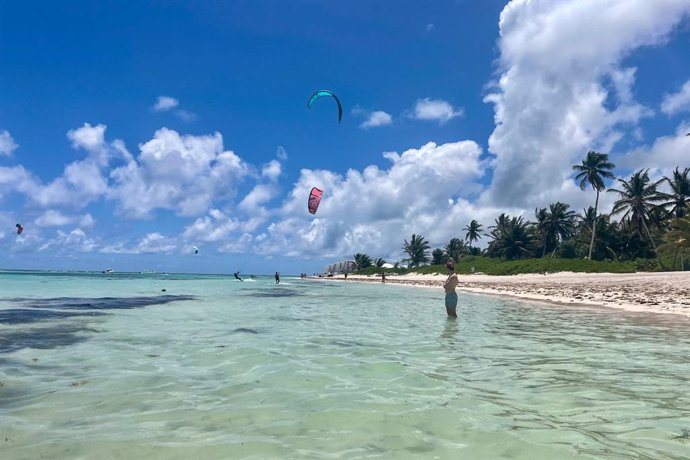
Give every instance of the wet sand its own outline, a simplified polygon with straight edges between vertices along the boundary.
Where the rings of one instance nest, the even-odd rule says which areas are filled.
[[[529,300],[544,301],[572,305],[577,304],[610,307],[633,311],[678,314],[690,317],[690,272],[636,273],[622,274],[600,273],[566,273],[543,274],[529,274],[508,276],[470,275],[458,275],[459,281],[458,290],[473,293],[509,296]],[[406,274],[408,275],[387,275],[387,283],[440,289],[445,279],[445,275]],[[348,281],[381,283],[381,276],[348,275]],[[311,279],[344,281],[343,274],[332,277]]]

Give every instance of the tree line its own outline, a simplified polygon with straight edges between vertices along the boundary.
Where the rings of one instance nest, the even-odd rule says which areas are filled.
[[[592,260],[625,261],[641,259],[656,260],[661,269],[684,269],[686,259],[690,252],[690,168],[681,169],[677,167],[670,176],[654,181],[649,177],[649,170],[638,170],[626,179],[615,177],[612,171],[616,166],[609,161],[608,154],[590,151],[582,162],[573,166],[576,181],[582,190],[592,189],[595,193],[594,205],[577,214],[568,204],[558,201],[543,208],[535,208],[533,220],[501,213],[484,233],[483,226],[475,219],[462,229],[463,238],[453,238],[442,248],[432,249],[423,235],[413,234],[410,240],[405,240],[402,248],[407,257],[401,262],[410,268],[428,264],[442,264],[450,257],[457,262],[463,255],[480,255],[508,260],[526,258],[557,257],[567,259],[583,258]],[[601,214],[597,211],[601,192],[616,194],[616,200],[610,214]],[[366,254],[358,253],[354,256],[357,268],[380,267],[386,262],[382,259],[373,260]],[[482,250],[472,244],[484,237],[490,239],[487,248]],[[606,180],[615,180],[615,186],[607,187]]]

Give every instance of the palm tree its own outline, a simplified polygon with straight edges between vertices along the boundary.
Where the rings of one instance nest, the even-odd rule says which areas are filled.
[[[596,192],[596,197],[594,210],[595,218],[597,214],[599,194],[606,188],[604,180],[607,178],[612,179],[616,176],[610,171],[616,166],[608,160],[608,154],[589,151],[586,156],[581,165],[573,165],[573,170],[578,171],[575,179],[579,182],[579,187],[584,191],[589,183]],[[591,238],[588,258],[591,259],[596,229],[596,217],[592,222]]]
[[[428,251],[430,248],[429,243],[420,235],[413,234],[410,242],[404,240],[403,250],[409,257],[409,266],[414,267],[429,262],[429,256]]]
[[[573,235],[575,228],[575,211],[568,211],[569,205],[561,202],[557,202],[549,205],[549,211],[547,212],[546,229],[547,238],[553,238],[556,242],[557,246],[559,241],[563,241],[569,238]]]
[[[617,253],[613,248],[616,243],[615,233],[616,231],[615,225],[611,224],[607,215],[599,215],[597,217],[595,246],[594,246],[591,258],[596,259],[610,258],[612,260],[617,259]],[[576,216],[577,224],[576,228],[578,235],[577,239],[581,241],[581,244],[585,244],[584,238],[590,239],[588,235],[592,230],[595,217],[595,212],[594,207],[590,206],[581,214]]]
[[[587,209],[583,209],[583,213],[576,216],[578,232],[579,231],[585,232],[583,231],[591,232],[596,215],[595,209],[591,205]]]
[[[434,265],[443,264],[445,260],[445,251],[439,248],[437,248],[432,251],[432,265]]]
[[[641,170],[634,173],[629,180],[619,179],[618,180],[622,186],[622,190],[616,189],[609,189],[608,192],[613,192],[619,194],[619,199],[615,202],[611,215],[623,213],[622,220],[630,216],[632,223],[640,234],[643,230],[654,251],[662,269],[664,268],[658,251],[649,231],[647,223],[654,208],[659,206],[653,203],[664,200],[664,197],[658,192],[657,187],[665,180],[662,179],[652,183],[647,170]]]
[[[465,238],[469,243],[470,253],[472,249],[472,245],[473,241],[478,241],[481,237],[482,225],[475,220],[472,220],[469,225],[468,225],[462,230],[466,230]]]
[[[679,252],[682,254],[681,269],[684,269],[684,255],[690,251],[690,217],[683,218],[676,218],[671,224],[671,230],[662,236],[665,243],[661,247],[671,247],[675,249],[673,262],[672,264],[674,268],[675,266],[676,259]]]
[[[510,217],[506,213],[502,212],[500,216],[498,216],[494,222],[494,224],[489,227],[490,232],[483,235],[490,237],[488,238],[496,239],[507,226],[510,225]]]
[[[547,249],[549,233],[548,228],[548,220],[549,216],[546,208],[535,208],[535,217],[536,221],[531,224],[533,224],[537,234],[541,236],[543,248],[542,253],[542,257],[544,257]]]
[[[384,259],[380,258],[378,258],[374,263],[374,264],[376,267],[377,268],[381,268],[386,262]]]
[[[367,254],[358,253],[354,255],[354,260],[358,270],[359,270],[372,266],[373,263],[372,260]]]
[[[496,220],[497,224],[491,234],[493,241],[490,242],[486,252],[491,256],[503,257],[509,260],[522,257],[530,254],[533,246],[533,238],[528,223],[524,221],[522,217],[517,217],[509,218],[503,214]],[[498,223],[501,216],[503,216],[502,222]]]
[[[452,238],[449,242],[444,249],[446,255],[451,258],[456,262],[458,262],[460,257],[465,251],[465,245],[463,241],[457,238]]]
[[[664,177],[664,179],[670,186],[672,193],[662,193],[662,197],[670,201],[660,204],[665,207],[669,206],[671,207],[670,212],[677,218],[682,218],[687,214],[690,207],[690,168],[686,168],[681,172],[677,166],[673,173],[673,178]]]

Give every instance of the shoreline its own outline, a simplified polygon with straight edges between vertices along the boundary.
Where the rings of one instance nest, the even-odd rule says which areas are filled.
[[[478,274],[470,275],[458,275],[459,282],[457,290],[468,293],[512,298],[519,300],[545,302],[552,304],[570,306],[590,306],[621,309],[632,312],[671,314],[682,315],[690,318],[690,272],[648,272],[619,274],[607,273],[584,273],[561,272],[550,274],[527,274],[504,276],[494,276]],[[391,284],[427,288],[441,288],[446,276],[438,274],[417,274],[395,275],[389,274],[386,279],[386,284]],[[381,283],[381,277],[374,275],[350,275],[346,281],[360,282]],[[345,281],[343,274],[330,277],[307,277],[311,280],[322,280]]]

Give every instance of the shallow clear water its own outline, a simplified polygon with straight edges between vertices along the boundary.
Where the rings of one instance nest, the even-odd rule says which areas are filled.
[[[213,276],[0,274],[0,450],[3,459],[72,458],[222,459],[229,458],[480,458],[551,459],[562,458],[653,459],[690,457],[690,439],[673,439],[690,426],[690,321],[676,316],[631,314],[608,309],[576,309],[462,294],[458,321],[446,320],[441,290],[382,285],[284,279],[278,287],[268,277],[240,282]]]

